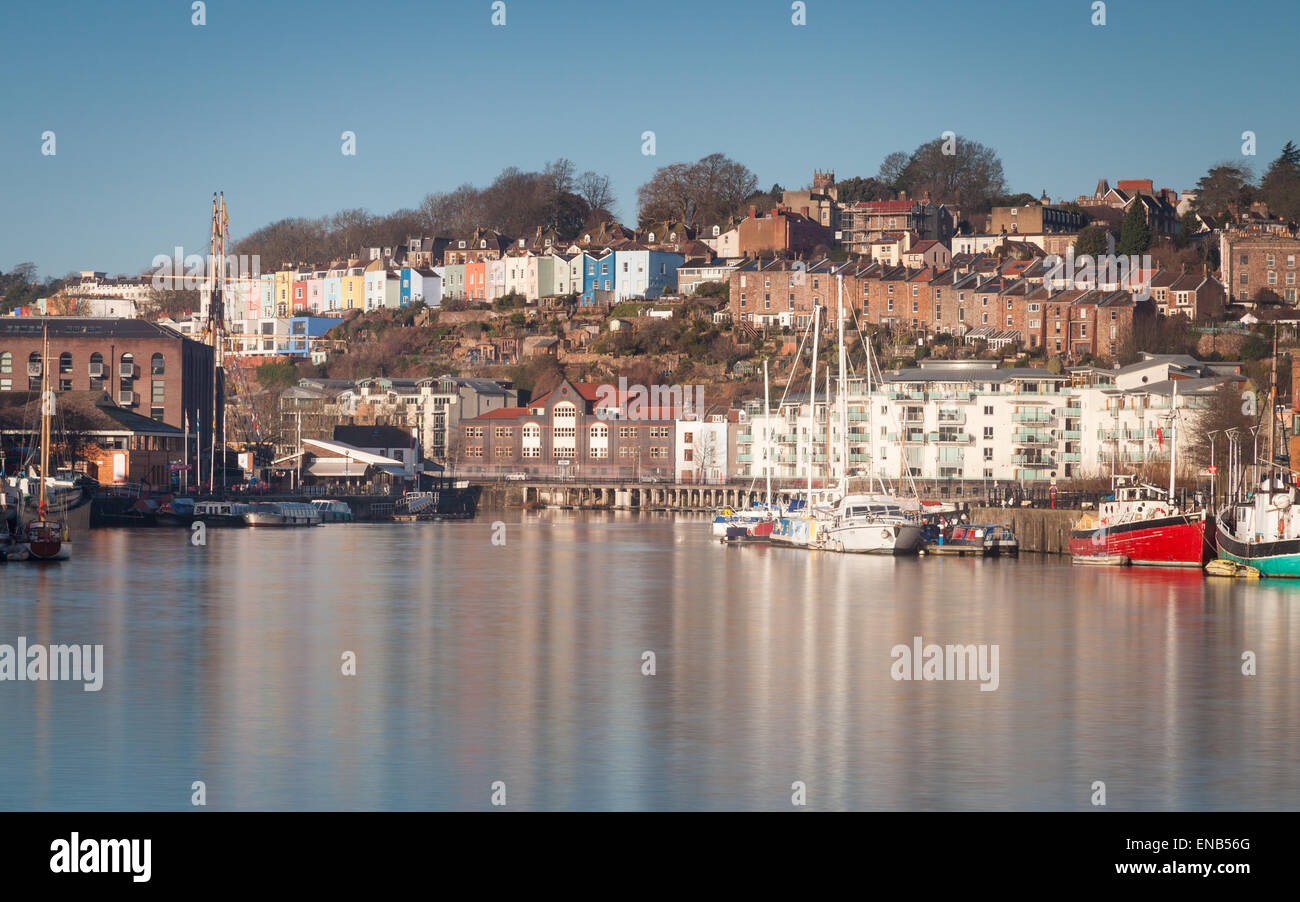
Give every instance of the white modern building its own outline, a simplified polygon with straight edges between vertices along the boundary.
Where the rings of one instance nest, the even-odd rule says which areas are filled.
[[[690,419],[677,420],[675,442],[676,453],[675,470],[676,483],[689,483],[718,484],[726,481],[728,477],[728,424],[726,415],[712,415],[705,421]]]

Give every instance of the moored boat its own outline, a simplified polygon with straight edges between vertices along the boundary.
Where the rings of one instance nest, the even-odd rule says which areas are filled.
[[[928,553],[943,555],[969,556],[1017,556],[1019,551],[1018,540],[1010,528],[995,524],[982,524],[968,525],[958,524],[948,530],[939,544],[931,544],[927,549]]]
[[[1099,552],[1090,554],[1075,554],[1072,558],[1072,564],[1099,566],[1128,566],[1132,561],[1123,554]]]
[[[321,523],[353,522],[354,518],[353,512],[347,503],[339,500],[327,499],[314,499],[311,503],[320,514]]]
[[[1169,495],[1164,489],[1148,484],[1135,484],[1126,477],[1116,476],[1111,498],[1101,503],[1097,513],[1086,512],[1071,528],[1068,550],[1076,557],[1090,557],[1098,555],[1123,555],[1135,566],[1200,567],[1213,556],[1213,520],[1205,510],[1184,511],[1169,501]]]
[[[1258,568],[1225,558],[1218,558],[1206,564],[1204,568],[1207,576],[1234,578],[1259,579],[1262,574]]]
[[[249,509],[244,516],[249,527],[293,527],[318,525],[321,521],[321,513],[310,504],[295,502],[259,502],[248,505]]]
[[[203,523],[207,526],[241,528],[247,526],[246,514],[251,505],[243,503],[234,503],[227,501],[204,501],[195,504],[194,513],[194,520]]]
[[[1218,552],[1221,559],[1256,568],[1264,578],[1300,578],[1300,497],[1293,478],[1279,471],[1263,477],[1253,496],[1232,505],[1230,513],[1218,523]]]
[[[47,483],[49,482],[51,417],[56,405],[54,392],[49,389],[49,353],[48,326],[43,333],[41,372],[41,415],[39,493],[36,519],[27,523],[19,539],[27,548],[30,559],[41,561],[58,561],[71,559],[72,545],[67,528],[63,523],[48,519]]]
[[[825,532],[825,541],[832,550],[851,553],[906,555],[916,554],[922,547],[922,525],[915,516],[909,517],[898,498],[889,494],[849,494],[839,501],[834,517]]]

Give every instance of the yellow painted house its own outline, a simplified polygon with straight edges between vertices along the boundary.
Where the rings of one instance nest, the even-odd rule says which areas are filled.
[[[364,277],[365,267],[349,267],[341,278],[340,299],[340,308],[345,309],[365,309]]]
[[[275,284],[274,306],[276,316],[291,315],[293,302],[292,300],[293,284],[297,275],[297,269],[283,269],[275,272]]]

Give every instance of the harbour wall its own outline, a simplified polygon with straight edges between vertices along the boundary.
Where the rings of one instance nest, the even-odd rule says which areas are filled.
[[[1081,511],[1061,509],[982,507],[972,507],[969,513],[971,523],[990,523],[1010,527],[1017,537],[1020,550],[1053,554],[1069,554],[1068,540],[1071,527],[1081,515]]]

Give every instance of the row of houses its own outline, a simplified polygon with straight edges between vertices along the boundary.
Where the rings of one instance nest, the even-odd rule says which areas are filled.
[[[957,255],[948,266],[869,263],[840,263],[827,259],[810,262],[775,259],[748,260],[731,270],[728,314],[734,320],[759,328],[806,327],[818,306],[825,309],[827,323],[834,323],[841,294],[846,315],[857,323],[966,338],[975,330],[1004,333],[1004,343],[1071,359],[1117,356],[1132,334],[1135,320],[1156,313],[1184,315],[1194,319],[1218,315],[1224,307],[1224,287],[1209,274],[1160,270],[1093,274],[1087,288],[1043,257],[1030,260],[1005,260],[987,255]]]
[[[882,381],[869,387],[863,379],[847,379],[844,418],[834,392],[813,402],[806,393],[789,395],[767,408],[762,398],[716,414],[701,403],[667,403],[630,411],[627,396],[607,386],[566,381],[529,404],[503,406],[459,422],[455,470],[467,476],[675,481],[681,483],[773,479],[786,486],[831,480],[843,465],[850,476],[930,480],[1042,482],[1060,478],[1087,478],[1170,458],[1170,409],[1178,409],[1181,429],[1192,429],[1223,384],[1236,390],[1244,380],[1239,363],[1205,363],[1179,355],[1146,355],[1137,363],[1121,368],[1077,367],[1056,376],[1043,369],[998,368],[981,361],[924,361],[917,367],[884,373]],[[839,459],[846,445],[848,461]]]

